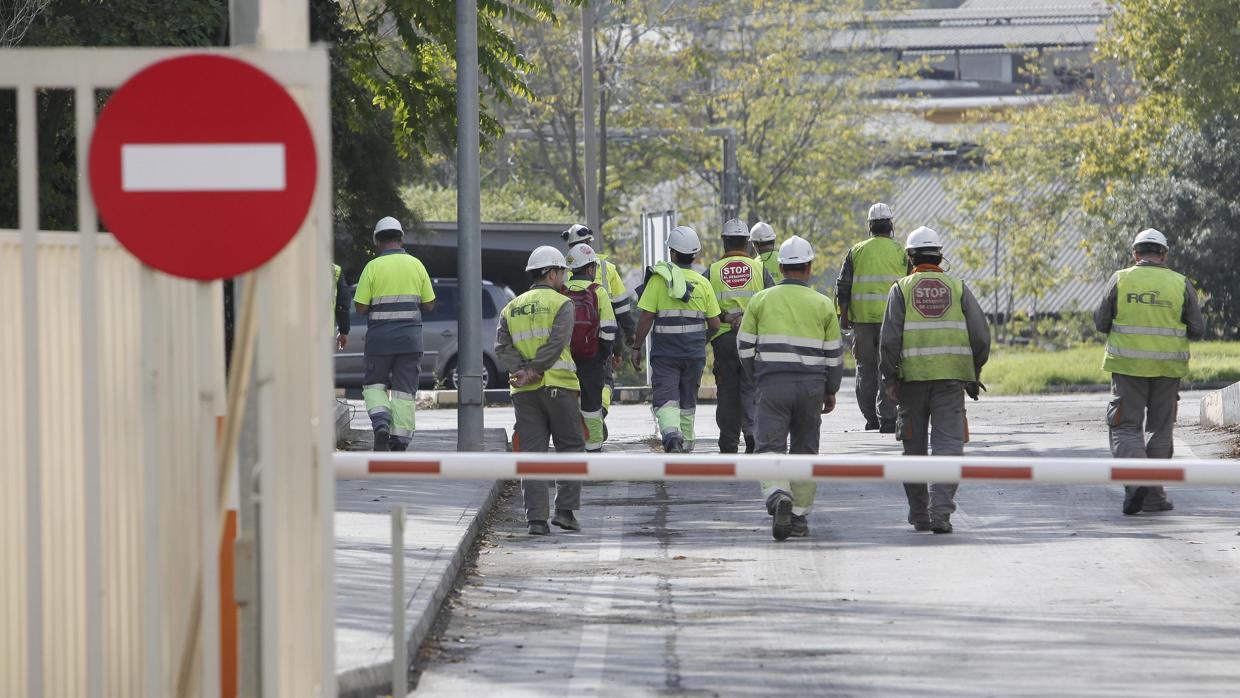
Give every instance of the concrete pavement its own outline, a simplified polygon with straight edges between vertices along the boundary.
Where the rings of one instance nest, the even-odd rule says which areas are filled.
[[[889,482],[823,485],[808,540],[773,542],[756,483],[586,483],[581,533],[532,538],[524,534],[518,497],[502,501],[478,562],[421,668],[418,695],[638,695],[1043,696],[1240,695],[1240,592],[1239,494],[1231,488],[1170,487],[1177,511],[1124,518],[1119,486],[1078,487],[970,484],[961,488],[953,535],[916,534],[906,523],[902,488]],[[1104,394],[1032,398],[995,398],[969,404],[973,454],[1105,458]],[[823,419],[823,453],[888,453],[899,448],[890,437],[860,430],[861,415],[845,389],[838,412]],[[1176,456],[1210,455],[1226,440],[1194,428],[1198,394],[1185,393]],[[612,433],[639,450],[650,431],[650,414],[621,411],[610,420]],[[700,446],[711,444],[715,433],[709,405],[699,409]]]

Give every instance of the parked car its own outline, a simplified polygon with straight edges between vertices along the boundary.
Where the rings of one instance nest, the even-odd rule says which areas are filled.
[[[423,389],[440,385],[453,390],[457,385],[458,286],[456,278],[435,278],[431,280],[437,297],[433,311],[423,314],[423,334],[424,352],[422,360],[420,382]],[[507,385],[507,374],[493,351],[500,310],[516,296],[507,288],[484,280],[482,298],[482,336],[484,384],[486,388],[501,388]],[[335,383],[338,388],[361,389],[364,369],[363,358],[368,318],[352,310],[348,346],[343,350],[337,350],[335,357]]]

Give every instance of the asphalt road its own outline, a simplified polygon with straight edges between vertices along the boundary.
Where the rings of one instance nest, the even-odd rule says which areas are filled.
[[[907,506],[896,483],[821,485],[808,539],[774,543],[756,483],[587,483],[584,494],[583,533],[534,538],[525,535],[519,493],[502,500],[473,568],[423,656],[417,695],[536,696],[558,695],[813,696],[1240,696],[1240,495],[1232,488],[1170,488],[1176,511],[1124,518],[1119,486],[962,485],[952,535],[917,534],[904,521]],[[971,454],[1106,457],[1103,395],[1052,398],[987,399],[970,406]],[[899,448],[889,437],[860,431],[861,419],[852,400],[843,400],[839,411],[824,420],[822,452],[885,453]],[[1224,439],[1194,428],[1197,395],[1185,394],[1176,455],[1216,451]],[[648,409],[631,407],[611,415],[624,449],[645,449],[640,437],[650,431]],[[698,413],[705,440],[713,439],[713,412],[705,407]]]

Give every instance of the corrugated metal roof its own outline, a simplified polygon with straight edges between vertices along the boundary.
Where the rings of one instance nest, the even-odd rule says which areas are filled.
[[[1096,43],[1100,24],[1096,22],[1074,22],[1058,24],[988,24],[972,26],[893,27],[876,32],[865,30],[838,32],[830,38],[829,47],[834,50],[846,50],[861,47],[907,50],[944,50],[962,48],[1011,47],[1024,48],[1062,46],[1090,46]]]
[[[951,233],[960,225],[955,198],[945,189],[945,180],[953,171],[942,169],[922,169],[898,178],[894,184],[890,202],[900,228],[905,233],[920,225],[926,225],[944,233],[945,254],[952,265],[951,270],[966,280],[975,280],[992,277],[988,270],[967,268],[956,253],[962,243]],[[1109,275],[1094,269],[1083,247],[1085,230],[1080,217],[1073,217],[1057,235],[1061,242],[1057,247],[1057,263],[1068,271],[1067,277],[1038,302],[1037,311],[1042,313],[1092,309],[1103,293]],[[1032,298],[1016,298],[1012,304],[1013,310],[1031,312],[1033,308]],[[988,313],[993,311],[993,300],[989,297],[979,299]],[[1007,313],[1007,302],[1005,294],[1001,302],[1001,312]],[[1001,245],[999,254],[1005,254],[1005,248]]]

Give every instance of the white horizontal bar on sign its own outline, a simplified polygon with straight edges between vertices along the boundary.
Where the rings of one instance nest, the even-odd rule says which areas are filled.
[[[1157,484],[1240,485],[1240,461],[1188,459],[1117,459],[894,456],[867,456],[758,454],[741,456],[716,454],[682,455],[615,453],[606,454],[560,453],[419,453],[338,452],[333,455],[337,479],[431,478],[465,480],[487,480],[529,477],[582,480],[815,480],[922,482],[988,482],[1061,484]]]
[[[286,188],[285,167],[285,146],[281,143],[198,143],[194,144],[125,144],[121,146],[122,190],[129,192],[262,191],[282,191]]]

